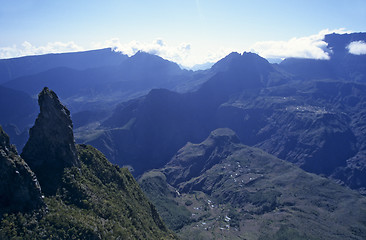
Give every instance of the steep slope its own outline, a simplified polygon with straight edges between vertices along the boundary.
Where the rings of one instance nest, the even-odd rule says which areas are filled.
[[[137,183],[127,169],[123,169],[113,165],[97,150],[91,146],[83,145],[75,146],[72,134],[72,123],[69,116],[69,112],[60,102],[56,94],[45,87],[39,96],[40,113],[33,128],[30,132],[30,136],[22,155],[39,177],[42,193],[45,193],[44,202],[47,206],[47,209],[32,207],[31,203],[36,202],[37,198],[32,195],[27,197],[27,189],[28,185],[20,181],[14,182],[13,179],[24,172],[21,167],[4,169],[4,175],[7,184],[2,187],[2,197],[5,190],[15,194],[14,200],[17,204],[22,196],[28,205],[17,205],[19,209],[16,214],[8,213],[0,216],[0,239],[40,239],[44,238],[61,239],[172,239],[176,238],[166,227],[160,218],[155,208],[145,197]],[[5,151],[9,144],[9,140],[1,136],[1,143],[5,142]],[[0,209],[6,208],[9,201],[5,197]],[[23,161],[19,156],[15,156],[17,160]],[[6,157],[7,152],[0,151]],[[13,172],[19,168],[19,173]],[[32,183],[37,183],[34,177]],[[41,194],[38,185],[38,194]]]
[[[169,202],[173,201],[180,207],[191,213],[191,217],[178,232],[182,239],[362,239],[366,237],[366,225],[364,219],[366,215],[366,198],[355,192],[316,175],[307,173],[289,163],[268,154],[256,148],[252,148],[241,144],[233,131],[229,129],[217,129],[212,132],[206,140],[198,144],[188,143],[182,148],[178,152],[164,168],[144,174],[139,181],[142,187],[156,204],[160,213],[170,219],[181,218],[183,210],[177,213],[168,208]],[[177,194],[166,194],[168,200],[160,202],[159,194],[164,194],[165,189],[173,189]],[[160,187],[151,188],[150,181],[158,183]]]
[[[42,208],[44,204],[39,183],[34,173],[30,169],[23,159],[19,156],[14,146],[10,144],[9,138],[0,125],[0,180],[1,184],[0,191],[0,216],[6,213],[29,212],[33,210]]]
[[[35,239],[46,238],[51,236],[55,239],[168,239],[177,239],[165,226],[154,207],[147,199],[134,179],[127,169],[121,169],[113,165],[98,151],[90,146],[82,145],[77,147],[80,164],[80,168],[73,167],[65,168],[61,183],[57,192],[54,196],[45,196],[44,201],[47,205],[47,213],[40,216],[37,212],[30,214],[20,213],[1,216],[0,233],[0,239],[13,239],[17,237],[24,239]]]

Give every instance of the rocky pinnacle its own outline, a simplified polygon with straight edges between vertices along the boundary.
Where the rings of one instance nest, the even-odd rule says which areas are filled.
[[[80,165],[75,145],[75,142],[73,134],[73,127],[69,111],[65,106],[61,104],[56,94],[51,90],[45,87],[38,96],[38,101],[40,108],[40,112],[36,120],[35,124],[30,130],[29,135],[29,139],[25,146],[21,155],[35,173],[45,194],[50,195],[55,194],[58,187],[61,182],[62,175],[65,168]]]

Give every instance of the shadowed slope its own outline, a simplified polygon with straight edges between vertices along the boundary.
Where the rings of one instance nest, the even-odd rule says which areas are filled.
[[[5,213],[24,212],[28,212],[32,210],[39,209],[44,206],[43,198],[42,198],[40,186],[36,177],[24,160],[19,156],[14,146],[10,145],[9,138],[0,125],[0,203],[0,218]]]

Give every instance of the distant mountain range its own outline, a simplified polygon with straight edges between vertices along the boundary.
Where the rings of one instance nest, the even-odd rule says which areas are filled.
[[[0,84],[16,78],[37,74],[55,68],[63,67],[78,70],[83,70],[91,68],[96,68],[98,67],[119,65],[128,58],[128,56],[115,52],[108,48],[108,49],[95,50],[82,52],[55,54],[50,54],[35,56],[30,56],[8,59],[4,59],[0,60]]]
[[[30,233],[34,219],[43,214],[46,205],[51,211],[37,225],[33,238],[41,237],[45,229],[60,236],[73,237],[82,232],[87,236],[95,239],[132,234],[133,238],[177,238],[165,226],[158,214],[182,239],[365,239],[366,195],[366,55],[354,55],[348,52],[348,45],[355,41],[366,41],[366,33],[326,35],[324,41],[328,43],[329,60],[287,59],[278,64],[273,64],[254,53],[231,53],[204,71],[182,70],[177,64],[147,53],[140,52],[130,57],[106,49],[79,53],[38,56],[1,60],[0,111],[0,123],[10,135],[10,141],[1,127],[0,132],[0,156],[10,163],[3,166],[5,181],[15,185],[12,173],[24,175],[17,183],[25,188],[13,188],[10,201],[3,201],[0,209],[3,216],[1,238],[7,235],[17,237]],[[112,165],[126,166],[139,181],[142,188],[157,209],[145,198],[129,171]],[[35,124],[27,133],[38,113],[36,95],[41,109]],[[54,89],[68,108],[60,103],[56,94],[43,86]],[[8,190],[6,183],[0,191],[3,197]],[[76,225],[67,234],[61,230]],[[17,144],[21,156],[10,142]],[[26,214],[17,219],[13,214]],[[30,211],[37,215],[25,215]],[[100,150],[111,163],[95,148]]]
[[[310,79],[306,79],[300,74],[290,73],[281,65],[271,65],[264,59],[255,54],[249,53],[240,54],[232,53],[215,64],[210,71],[216,73],[193,92],[180,94],[161,89],[152,91],[144,97],[126,102],[118,106],[111,117],[106,120],[94,131],[77,135],[79,140],[92,144],[105,153],[112,162],[122,165],[131,165],[137,176],[148,169],[161,167],[170,160],[174,153],[188,141],[200,142],[214,129],[221,127],[228,127],[235,130],[243,143],[261,148],[281,158],[292,162],[308,171],[332,177],[353,188],[363,191],[366,185],[366,167],[364,146],[366,141],[363,127],[365,96],[365,86],[362,78],[343,79],[347,75],[351,76],[353,68],[343,69],[344,75],[334,78],[318,79],[315,71]],[[341,68],[345,63],[332,59],[333,68]],[[364,56],[355,56],[343,51],[347,58],[356,61]],[[320,60],[297,59],[298,62],[312,62],[316,65]],[[333,55],[339,57],[337,47],[333,46]],[[339,38],[344,35],[330,35],[327,39]],[[363,66],[358,71],[364,71]],[[348,45],[343,42],[344,48]],[[362,60],[358,65],[362,66]]]
[[[27,74],[17,75],[9,80],[3,82],[2,86],[22,91],[34,97],[44,86],[48,86],[58,92],[61,98],[69,107],[74,112],[86,110],[98,110],[107,107],[111,108],[117,103],[146,94],[150,89],[157,88],[165,88],[180,91],[189,91],[200,76],[191,71],[183,70],[175,63],[163,59],[157,56],[142,52],[138,52],[134,56],[130,57],[114,52],[109,49],[104,50],[94,51],[77,54],[78,53],[71,54],[49,55],[39,56],[39,62],[41,63],[55,60],[56,64],[52,67],[45,65],[43,69],[39,65],[26,64],[29,62],[34,63],[27,58],[35,59],[34,62],[37,63],[38,57],[27,57],[16,59],[7,59],[2,61],[13,60],[13,64],[14,72],[22,71],[25,68],[29,68],[34,69],[38,67],[38,71],[30,72]],[[84,57],[89,64],[81,68],[80,64],[71,64],[74,62],[83,62]]]
[[[89,143],[97,147],[114,163],[133,166],[136,176],[151,168],[162,167],[186,141],[201,142],[210,131],[219,127],[228,127],[235,130],[243,143],[261,148],[281,158],[294,163],[308,171],[333,177],[354,188],[362,190],[366,185],[366,164],[363,160],[365,155],[364,145],[366,141],[363,128],[365,93],[365,55],[355,55],[348,53],[347,47],[351,42],[366,39],[366,33],[342,34],[327,34],[324,40],[328,43],[330,60],[288,59],[279,64],[270,64],[264,59],[253,53],[232,53],[215,64],[208,70],[195,72],[180,69],[178,65],[156,56],[140,52],[130,58],[107,49],[81,53],[38,56],[1,60],[23,69],[36,68],[41,72],[12,79],[1,86],[3,102],[9,101],[14,104],[2,104],[1,123],[10,131],[14,140],[21,149],[24,143],[24,134],[36,112],[35,102],[30,99],[45,85],[54,88],[70,108],[75,121],[77,141]],[[58,59],[51,64],[54,68],[40,70],[41,63]],[[72,64],[85,58],[89,59],[86,63]],[[117,103],[127,99],[131,100],[118,105]],[[34,68],[26,62],[34,62]],[[145,95],[149,90],[158,88]]]

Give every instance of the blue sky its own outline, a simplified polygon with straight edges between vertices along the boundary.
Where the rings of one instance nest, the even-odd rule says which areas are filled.
[[[321,37],[326,33],[334,31],[342,32],[349,31],[366,32],[366,1],[362,0],[278,0],[274,1],[252,0],[158,0],[151,1],[143,0],[128,1],[66,0],[59,1],[45,0],[0,0],[0,58],[5,58],[51,52],[59,52],[85,50],[112,46],[130,55],[139,49],[154,53],[187,66],[210,61],[215,61],[232,51],[254,51],[265,57],[285,57],[291,55],[294,50],[300,56],[305,53],[323,58],[317,53],[315,48],[321,46]],[[304,51],[299,50],[302,44],[306,47]],[[292,41],[291,48],[286,47]]]

